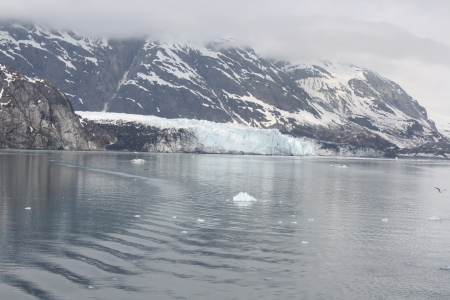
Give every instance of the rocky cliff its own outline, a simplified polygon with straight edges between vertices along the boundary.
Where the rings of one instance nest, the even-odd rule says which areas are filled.
[[[46,80],[32,79],[21,74],[12,68],[0,63],[0,148],[37,149],[97,150],[104,150],[108,144],[115,142],[115,137],[99,127],[92,122],[85,120],[75,114],[71,104],[67,97],[51,83]]]

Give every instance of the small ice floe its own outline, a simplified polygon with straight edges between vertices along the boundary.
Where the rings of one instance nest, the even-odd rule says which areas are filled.
[[[115,277],[110,279],[113,281],[117,281],[119,279]]]
[[[271,278],[269,276],[268,278],[264,278],[264,281],[271,281]]]
[[[450,266],[445,266],[447,267],[440,267],[440,270],[450,270]]]
[[[31,210],[31,207],[25,207],[26,210]]]
[[[196,222],[203,223],[204,223],[205,220],[200,218],[196,220],[198,221]]]
[[[140,215],[136,215],[133,217],[140,218]]]
[[[172,218],[176,219],[178,217],[174,216]]]
[[[388,219],[386,218],[382,219],[381,220],[381,221],[386,222],[388,222]]]
[[[240,192],[239,194],[233,197],[233,201],[236,202],[252,202],[257,201],[257,199],[251,196],[245,192]]]
[[[282,221],[278,221],[279,224],[282,224]]]
[[[296,221],[294,221],[290,223],[294,224],[298,224],[297,223]]]
[[[431,216],[433,217],[429,217],[428,220],[431,221],[441,221],[441,219],[437,216]]]
[[[330,167],[339,168],[349,168],[345,165],[341,165],[337,164],[338,165],[330,165]]]
[[[144,163],[147,161],[143,159],[131,159],[130,162],[139,164]]]
[[[89,289],[97,289],[93,286],[89,285],[88,288]]]
[[[181,231],[182,234],[187,234],[187,231]]]
[[[239,194],[233,197],[233,202],[236,206],[241,207],[245,207],[252,206],[253,202],[255,202],[258,200],[245,192],[240,192]]]
[[[134,263],[138,263],[138,261],[136,260],[131,261]]]
[[[309,242],[307,241],[302,241],[302,244],[309,244]]]
[[[309,222],[314,221],[314,219],[308,219]]]

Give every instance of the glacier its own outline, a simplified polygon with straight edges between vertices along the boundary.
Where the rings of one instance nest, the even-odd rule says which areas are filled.
[[[266,155],[293,156],[310,156],[317,155],[318,144],[313,140],[302,138],[298,138],[282,134],[278,129],[262,129],[235,124],[217,123],[203,120],[185,119],[168,119],[147,115],[139,115],[119,113],[101,112],[75,111],[77,114],[86,119],[93,121],[98,124],[108,124],[113,125],[125,122],[131,122],[148,126],[152,126],[163,129],[172,128],[178,129],[182,128],[191,131],[206,150],[206,152],[213,153],[236,153]]]

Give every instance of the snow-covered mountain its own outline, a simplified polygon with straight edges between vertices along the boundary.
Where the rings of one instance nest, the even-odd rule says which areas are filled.
[[[368,129],[372,132],[401,147],[412,147],[427,142],[436,142],[443,137],[436,130],[435,123],[428,119],[426,111],[418,102],[411,97],[397,84],[368,69],[363,68],[348,64],[335,64],[328,62],[318,62],[314,64],[307,64],[293,65],[283,62],[276,63],[287,73],[312,97],[314,101],[320,104],[321,108],[330,113],[334,122],[340,122],[337,120],[346,120],[357,124]]]
[[[184,118],[243,125],[260,128],[274,128],[294,136],[383,150],[399,147],[413,147],[427,142],[448,141],[436,129],[423,108],[396,84],[369,70],[353,66],[324,63],[305,65],[293,65],[283,62],[274,63],[263,58],[250,48],[241,46],[233,40],[223,40],[205,45],[199,45],[167,39],[158,41],[151,39],[108,40],[85,37],[69,31],[48,30],[35,25],[12,23],[4,23],[0,28],[0,61],[15,68],[29,76],[36,76],[50,80],[68,96],[75,110],[90,111],[102,111],[156,116],[164,118]]]

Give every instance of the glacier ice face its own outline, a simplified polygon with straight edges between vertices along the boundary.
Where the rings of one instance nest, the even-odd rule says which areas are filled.
[[[118,113],[96,112],[81,112],[76,112],[83,117],[100,124],[117,124],[121,122],[133,122],[148,126],[154,126],[160,128],[181,128],[189,130],[194,133],[196,137],[201,144],[204,152],[211,153],[235,153],[269,155],[286,155],[303,156],[316,155],[317,144],[313,141],[302,138],[296,138],[281,134],[279,130],[275,129],[261,129],[234,124],[217,123],[201,120],[179,119],[166,119],[153,116],[135,115]]]

